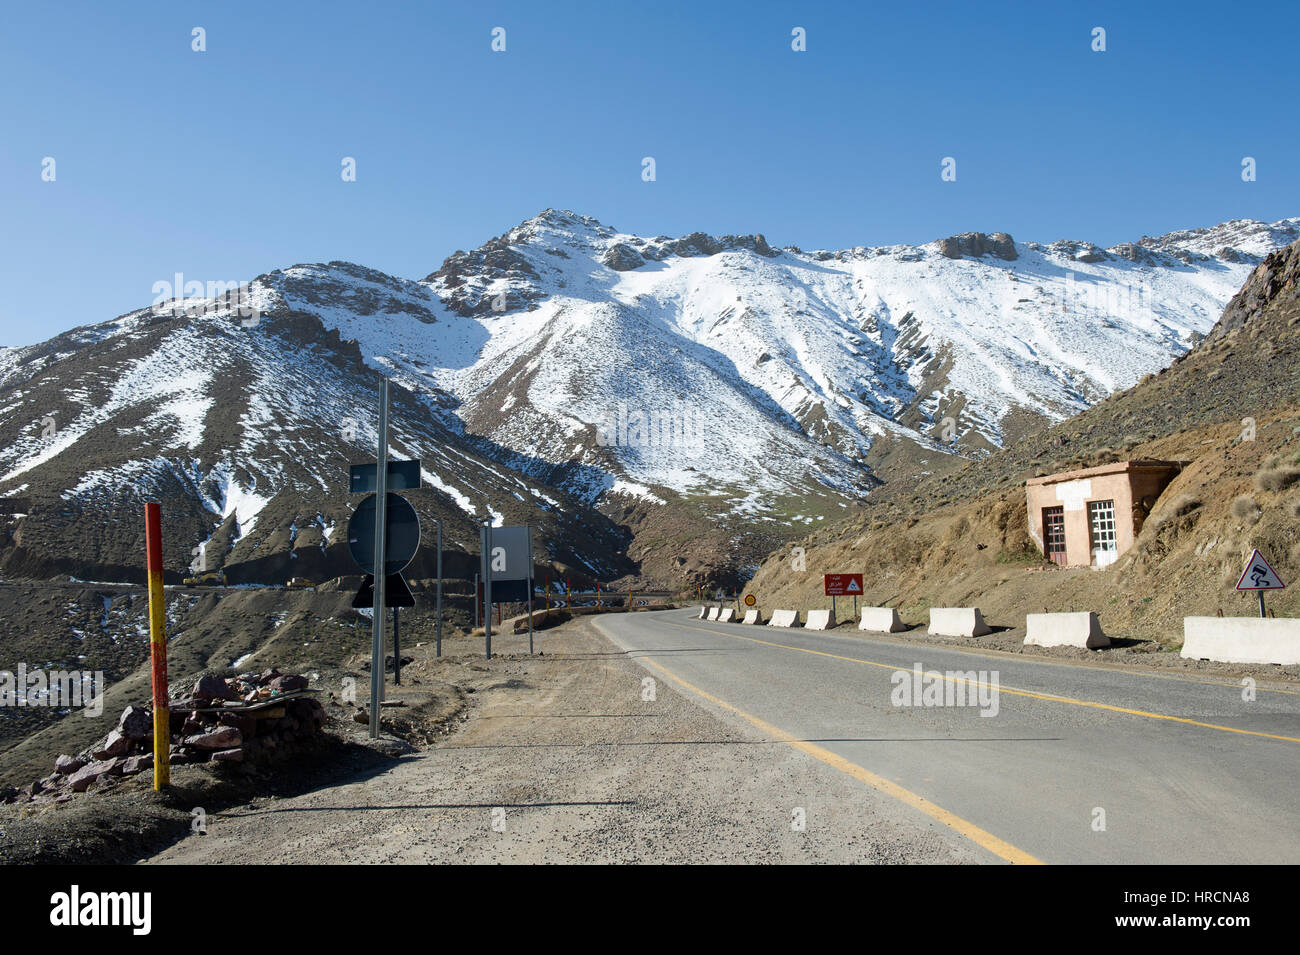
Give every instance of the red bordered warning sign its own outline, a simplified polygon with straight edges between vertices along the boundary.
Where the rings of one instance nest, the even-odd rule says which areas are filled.
[[[1275,571],[1262,555],[1259,550],[1255,548],[1237,584],[1235,589],[1239,591],[1249,591],[1280,590],[1285,589],[1285,585]]]
[[[856,596],[863,594],[863,574],[825,574],[824,579],[824,594],[830,596]]]

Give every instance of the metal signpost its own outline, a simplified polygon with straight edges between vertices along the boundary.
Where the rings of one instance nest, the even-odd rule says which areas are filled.
[[[385,378],[381,381],[377,456],[376,463],[376,494],[373,559],[374,565],[374,588],[375,600],[372,613],[372,650],[369,737],[376,740],[380,734],[380,709],[384,696],[384,620],[387,544],[387,518],[388,426],[389,380]]]
[[[527,603],[530,653],[534,650],[532,611],[533,569],[531,528],[526,526],[493,527],[486,521],[481,529],[481,577],[484,589],[483,606],[485,617],[485,650],[490,659],[491,649],[491,616],[494,597],[506,602]]]
[[[414,599],[400,574],[418,550],[420,535],[419,518],[410,503],[391,491],[419,489],[421,472],[419,461],[388,461],[390,382],[385,377],[380,384],[378,446],[375,464],[354,465],[350,468],[349,488],[352,493],[373,492],[357,506],[348,523],[348,546],[355,563],[371,576],[364,581],[353,603],[354,607],[370,606],[372,610],[371,707],[369,726],[370,738],[379,737],[379,711],[384,698],[385,646],[385,610],[393,607],[395,682],[400,682],[400,640],[397,607],[414,605]]]
[[[437,556],[436,560],[437,576],[436,609],[436,657],[441,657],[442,629],[442,596],[443,578],[442,555],[442,523],[440,519],[437,523]]]
[[[491,558],[493,530],[490,521],[484,521],[481,528],[481,578],[483,585],[483,614],[485,638],[485,658],[491,660],[491,610],[492,604],[490,558]]]
[[[1285,590],[1285,585],[1275,571],[1259,551],[1255,549],[1248,561],[1235,589],[1239,591],[1257,591],[1261,619],[1266,616],[1264,594],[1265,590]]]
[[[856,597],[863,592],[863,574],[825,574],[824,579],[824,594],[832,597],[832,616],[835,616],[835,596],[851,595],[855,598],[854,611],[856,617]]]

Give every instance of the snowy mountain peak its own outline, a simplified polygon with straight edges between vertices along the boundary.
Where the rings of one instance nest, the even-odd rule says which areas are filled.
[[[1250,219],[1235,219],[1211,227],[1176,231],[1156,237],[1143,236],[1137,244],[1144,247],[1174,254],[1185,252],[1232,261],[1261,259],[1270,252],[1287,245],[1300,237],[1300,218],[1287,218],[1271,223]]]

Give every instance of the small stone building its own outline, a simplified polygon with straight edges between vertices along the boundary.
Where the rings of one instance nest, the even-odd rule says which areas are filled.
[[[1044,555],[1060,565],[1070,567],[1105,567],[1112,563],[1132,545],[1158,497],[1181,470],[1185,462],[1150,460],[1130,460],[1030,479],[1026,483],[1029,532]]]

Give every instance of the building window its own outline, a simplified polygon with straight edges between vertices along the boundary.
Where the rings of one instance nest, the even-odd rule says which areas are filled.
[[[1066,551],[1064,515],[1064,506],[1043,507],[1044,548],[1045,554],[1049,560],[1064,566],[1067,562]]]
[[[1114,500],[1092,502],[1088,503],[1089,520],[1092,542],[1092,552],[1095,563],[1100,567],[1109,565],[1117,559],[1117,542]]]

